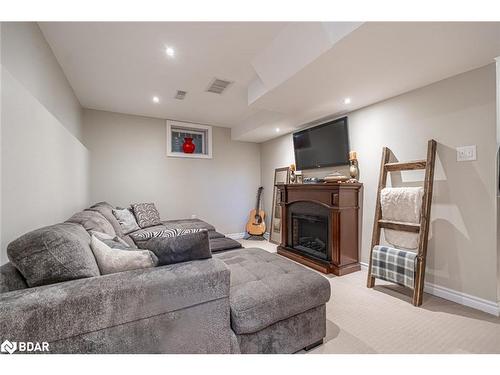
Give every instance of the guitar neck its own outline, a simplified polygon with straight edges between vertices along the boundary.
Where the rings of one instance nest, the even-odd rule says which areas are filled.
[[[256,205],[255,209],[257,213],[260,211],[261,195],[263,188],[261,188],[263,187],[259,188],[257,195]]]

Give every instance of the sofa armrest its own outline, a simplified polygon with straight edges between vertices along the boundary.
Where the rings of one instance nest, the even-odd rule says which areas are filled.
[[[228,298],[229,292],[230,271],[223,262],[217,259],[209,259],[140,270],[136,270],[14,291],[0,294],[0,337],[13,341],[44,341],[51,342],[135,321],[223,298]]]

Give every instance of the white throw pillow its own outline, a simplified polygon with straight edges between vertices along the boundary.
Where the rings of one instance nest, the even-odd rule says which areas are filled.
[[[91,236],[91,247],[97,262],[101,274],[108,274],[132,270],[154,267],[158,264],[158,259],[151,251],[145,250],[133,250],[114,249],[109,246],[99,239],[94,235]]]

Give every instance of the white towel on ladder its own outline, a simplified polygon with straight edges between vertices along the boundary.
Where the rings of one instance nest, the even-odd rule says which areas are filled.
[[[424,189],[421,187],[400,187],[392,188],[382,188],[381,195],[381,199],[382,219],[386,220],[410,223],[420,223],[420,219],[422,206],[422,201]],[[384,229],[385,240],[396,248],[411,249],[416,249],[418,246],[418,233],[414,233]]]

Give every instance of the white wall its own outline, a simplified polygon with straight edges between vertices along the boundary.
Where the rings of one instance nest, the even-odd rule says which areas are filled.
[[[2,117],[1,119],[2,107],[1,93],[2,91],[2,76],[1,72],[3,68],[2,67],[2,47],[1,49],[2,43],[2,29],[4,23],[0,22],[0,246],[2,245],[2,214],[1,216],[2,208],[2,181],[3,177],[2,170]],[[0,247],[0,264],[4,263],[3,262],[3,255],[2,248]]]
[[[361,261],[368,262],[381,151],[383,146],[389,146],[400,160],[424,159],[428,139],[433,138],[438,141],[438,152],[426,281],[441,286],[491,301],[497,301],[496,193],[495,65],[471,71],[368,107],[349,113],[350,141],[351,149],[358,151],[361,179],[364,184],[363,219]],[[270,213],[273,169],[292,163],[294,158],[290,134],[261,145],[262,181],[267,192],[265,203],[266,211]],[[478,161],[457,163],[455,147],[462,145],[477,145]],[[416,185],[423,177],[423,172],[403,172],[401,185]],[[327,171],[314,172],[325,175]]]
[[[85,207],[88,203],[88,152],[78,139],[81,135],[81,108],[70,86],[37,25],[33,23],[3,23],[1,37],[2,84],[1,97],[1,170],[2,174],[1,189],[1,241],[0,264],[7,262],[6,251],[7,244],[20,235],[30,230],[65,220],[73,213]]]
[[[31,22],[4,22],[4,37],[2,41],[3,57],[3,64],[8,70],[31,94],[35,98],[65,127],[77,138],[81,139],[81,106],[72,89],[62,69],[45,39],[37,23]]]
[[[85,109],[83,116],[83,129],[84,141],[91,154],[90,198],[94,202],[105,200],[115,205],[126,206],[134,202],[155,202],[163,219],[189,218],[194,214],[214,225],[218,231],[225,233],[243,233],[250,209],[255,205],[255,195],[260,182],[260,153],[259,144],[231,141],[229,128],[213,127],[213,159],[192,159],[172,158],[166,157],[166,124],[165,120]]]
[[[496,127],[497,151],[497,170],[496,172],[497,182],[496,184],[498,189],[499,184],[498,180],[499,178],[500,154],[499,147],[500,149],[500,57],[497,57],[496,60],[496,112],[497,116],[496,121],[497,126]],[[497,190],[497,298],[500,307],[500,190]]]

